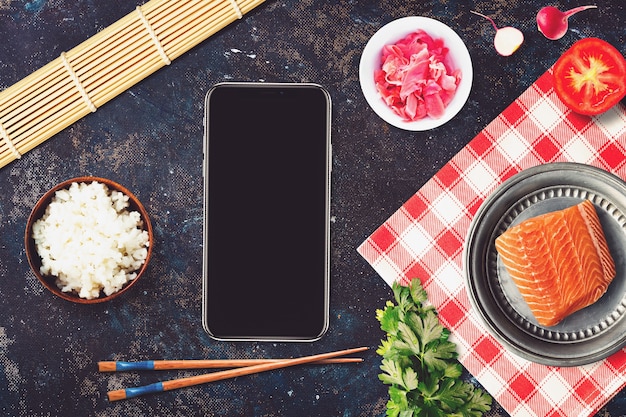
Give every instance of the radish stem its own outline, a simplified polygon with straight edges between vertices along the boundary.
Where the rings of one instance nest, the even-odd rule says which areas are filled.
[[[579,12],[585,10],[592,8],[597,8],[597,6],[593,5],[589,5],[587,6],[582,6],[571,9],[565,12],[564,13],[567,18],[574,14]]]
[[[482,17],[486,19],[491,22],[491,23],[496,31],[498,31],[499,30],[495,23],[493,19],[481,13],[473,11],[470,11],[470,12]]]

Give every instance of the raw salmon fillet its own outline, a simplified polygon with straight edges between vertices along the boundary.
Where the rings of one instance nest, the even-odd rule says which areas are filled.
[[[610,253],[599,219],[592,202],[586,200],[579,204],[559,211],[544,214],[527,220],[510,228],[496,239],[495,246],[507,271],[517,286],[539,324],[543,326],[554,326],[569,315],[596,302],[606,291],[615,274],[615,265]]]

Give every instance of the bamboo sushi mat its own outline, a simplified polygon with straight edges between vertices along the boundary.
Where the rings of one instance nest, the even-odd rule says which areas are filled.
[[[626,180],[626,110],[621,103],[599,117],[579,116],[566,109],[556,96],[552,87],[552,74],[550,69],[488,125],[356,249],[388,284],[398,281],[405,284],[413,277],[421,277],[432,304],[438,309],[442,323],[450,329],[459,351],[459,360],[507,412],[514,417],[529,416],[589,416],[594,414],[626,385],[626,348],[599,362],[579,367],[557,367],[540,365],[523,359],[508,351],[492,337],[477,315],[472,312],[464,281],[462,251],[470,223],[483,201],[506,179],[527,168],[550,162],[576,162],[597,166]]]
[[[13,161],[86,115],[172,61],[229,24],[239,19],[265,0],[151,0],[134,11],[48,64],[0,93],[0,168]]]

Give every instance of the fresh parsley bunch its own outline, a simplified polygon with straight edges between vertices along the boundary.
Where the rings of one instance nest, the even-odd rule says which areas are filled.
[[[461,380],[462,368],[457,359],[456,345],[448,340],[450,332],[440,324],[435,307],[424,305],[427,300],[427,293],[423,288],[419,279],[413,279],[407,287],[394,282],[393,290],[396,306],[392,301],[387,302],[384,309],[376,311],[376,316],[381,325],[381,329],[387,333],[387,339],[382,340],[377,352],[383,358],[379,378],[383,383],[390,385],[386,416],[395,417],[478,417],[490,409],[492,398],[482,390],[467,382]]]

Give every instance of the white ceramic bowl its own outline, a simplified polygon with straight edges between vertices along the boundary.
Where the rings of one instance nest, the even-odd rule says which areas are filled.
[[[362,91],[369,105],[381,118],[390,124],[399,128],[411,131],[422,131],[432,129],[442,125],[454,117],[461,109],[469,97],[472,84],[473,74],[472,64],[469,52],[461,38],[448,26],[434,19],[420,16],[409,16],[390,22],[377,31],[365,46],[360,60],[359,75]],[[428,117],[414,121],[405,121],[388,106],[377,91],[374,79],[374,71],[381,68],[381,55],[384,45],[395,43],[418,29],[422,29],[435,39],[439,38],[443,39],[445,46],[449,48],[450,57],[455,69],[460,69],[462,78],[452,101],[446,106],[444,116],[436,119]]]

